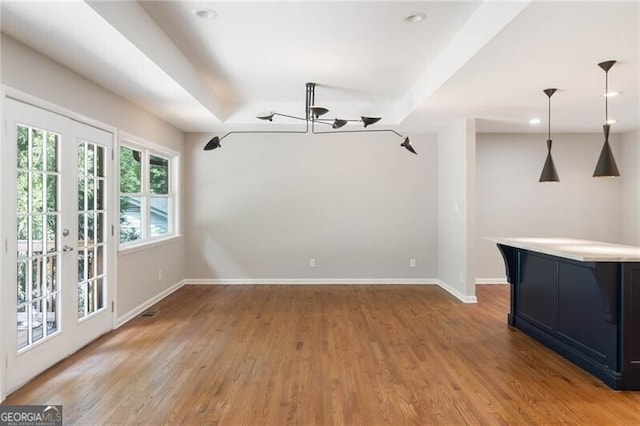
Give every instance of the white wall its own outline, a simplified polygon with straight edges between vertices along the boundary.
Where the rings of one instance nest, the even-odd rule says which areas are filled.
[[[0,364],[0,402],[4,401],[5,397],[5,367]],[[5,294],[5,285],[3,282],[3,278],[5,275],[3,271],[3,265],[6,264],[2,254],[0,254],[0,294],[4,296]],[[5,129],[4,110],[4,101],[0,101],[0,118],[2,118],[2,122],[0,124],[0,130],[2,135],[7,134]],[[3,178],[4,174],[3,167],[4,167],[2,155],[3,149],[0,149],[0,187],[4,186]],[[0,326],[0,349],[4,354],[5,342],[5,332],[4,327]],[[2,82],[2,45],[0,39],[0,82]],[[4,303],[0,303],[0,318],[5,319]],[[3,209],[0,207],[0,224],[4,224]],[[0,95],[4,100],[4,93],[3,88],[0,88]],[[0,7],[0,23],[2,18],[2,7]]]
[[[186,184],[189,189],[185,216],[187,247],[187,279],[377,279],[382,280],[435,278],[437,273],[437,145],[432,135],[411,135],[412,143],[420,154],[415,156],[399,146],[401,140],[391,133],[359,133],[331,135],[236,134],[224,139],[222,148],[206,152],[201,149],[212,135],[187,134],[186,153]],[[417,268],[409,268],[409,258],[416,258]],[[309,258],[316,258],[316,268],[309,268]]]
[[[438,277],[447,289],[462,300],[468,302],[475,302],[475,255],[474,251],[476,207],[475,172],[475,120],[464,119],[441,131],[438,135],[439,172],[438,177]]]
[[[621,242],[625,244],[640,246],[640,130],[636,130],[631,132],[627,132],[621,135],[621,139],[620,150],[615,153],[621,175],[620,179],[621,183],[622,199],[621,212],[622,219]]]
[[[2,83],[5,85],[90,118],[180,152],[183,150],[184,135],[181,131],[99,86],[9,37],[2,35]],[[172,242],[159,247],[128,254],[119,258],[118,275],[117,316],[122,316],[136,307],[155,296],[161,291],[182,280],[184,276],[184,240],[180,238]],[[158,281],[157,270],[163,268],[163,281]]]
[[[477,220],[477,276],[481,279],[505,280],[504,264],[496,245],[482,238],[494,236],[519,237],[569,237],[617,243],[623,243],[620,223],[621,179],[596,178],[592,177],[603,141],[602,134],[562,134],[552,135],[553,143],[552,153],[560,179],[560,183],[538,183],[546,155],[546,135],[536,134],[477,134],[477,191],[478,197]],[[610,139],[622,175],[630,172],[631,167],[621,163],[622,155],[618,134],[613,134]]]

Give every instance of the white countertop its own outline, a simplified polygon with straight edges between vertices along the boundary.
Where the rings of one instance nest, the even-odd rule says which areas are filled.
[[[620,245],[608,243],[585,240],[564,238],[519,238],[487,237],[486,239],[495,243],[542,253],[562,257],[579,261],[592,262],[640,262],[640,247]]]

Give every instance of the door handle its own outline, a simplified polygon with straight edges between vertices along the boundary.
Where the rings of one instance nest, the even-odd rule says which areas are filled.
[[[66,244],[63,247],[63,252],[65,252],[65,253],[73,251],[74,249],[73,247]]]

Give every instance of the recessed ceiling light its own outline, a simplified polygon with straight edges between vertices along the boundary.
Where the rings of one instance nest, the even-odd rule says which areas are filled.
[[[407,16],[405,19],[406,22],[413,23],[417,23],[423,21],[425,18],[426,20],[426,15],[423,13],[418,13]]]
[[[605,124],[609,124],[609,125],[617,123],[617,120],[615,119],[610,119],[605,121]]]
[[[193,14],[198,17],[203,18],[210,19],[214,19],[218,16],[217,12],[211,9],[205,8],[197,8],[192,10],[192,14]]]
[[[622,92],[616,91],[611,91],[604,94],[603,95],[603,96],[608,97],[614,97],[619,95],[623,93]]]
[[[541,123],[541,119],[537,118],[533,118],[529,120],[529,124],[536,125]]]

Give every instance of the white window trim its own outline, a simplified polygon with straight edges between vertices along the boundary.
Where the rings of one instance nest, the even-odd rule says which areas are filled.
[[[181,204],[180,178],[181,156],[180,152],[119,130],[116,157],[118,204],[120,199],[120,169],[119,158],[120,148],[124,146],[144,152],[143,158],[149,158],[149,154],[168,158],[170,170],[169,195],[174,200],[171,207],[172,221],[169,226],[172,231],[164,235],[152,237],[148,235],[138,240],[124,243],[120,243],[120,228],[118,219],[117,233],[118,249],[118,254],[132,253],[166,243],[181,237],[181,222],[180,218]],[[148,170],[144,166],[141,174],[144,197],[150,198],[147,190],[148,182]],[[150,218],[146,216],[145,225],[145,234],[147,234]],[[149,215],[146,206],[144,214]],[[120,210],[118,206],[118,218]]]

